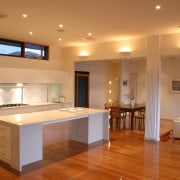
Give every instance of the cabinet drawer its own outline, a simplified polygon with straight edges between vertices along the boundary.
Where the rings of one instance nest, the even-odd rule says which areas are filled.
[[[1,160],[5,160],[6,162],[10,160],[11,155],[10,150],[11,152],[11,139],[10,135],[11,135],[10,127],[2,125],[0,125],[0,158]]]
[[[0,159],[1,159],[7,162],[8,161],[10,161],[10,152],[6,151],[0,151]]]
[[[1,143],[5,144],[3,143],[7,144],[11,144],[10,143],[11,136],[10,138],[11,134],[10,127],[6,126],[0,125],[0,143],[3,144]]]
[[[0,141],[0,152],[1,150],[5,151],[3,150],[8,151],[6,150],[10,149],[10,145],[9,142],[6,142]]]
[[[10,127],[6,126],[0,125],[0,136],[3,137],[10,137]]]
[[[10,144],[6,143],[7,144],[1,143],[0,144],[0,157],[1,159],[5,159],[10,160],[11,155],[10,154]]]

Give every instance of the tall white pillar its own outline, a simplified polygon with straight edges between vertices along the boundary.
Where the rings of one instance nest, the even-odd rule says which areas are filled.
[[[160,139],[160,76],[161,68],[160,49],[160,37],[158,36],[151,36],[147,38],[147,89],[146,108],[146,113],[145,132],[145,139],[148,140],[159,141]]]

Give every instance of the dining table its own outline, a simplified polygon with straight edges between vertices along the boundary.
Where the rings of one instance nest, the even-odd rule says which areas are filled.
[[[130,126],[131,130],[133,130],[134,124],[134,116],[135,112],[142,111],[140,110],[145,110],[145,104],[139,104],[135,103],[134,105],[128,104],[118,105],[114,107],[119,108],[120,108],[121,111],[128,112],[130,113],[131,127]]]

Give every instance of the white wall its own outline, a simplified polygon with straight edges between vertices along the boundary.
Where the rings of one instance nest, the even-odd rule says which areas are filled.
[[[71,47],[62,48],[56,47],[50,47],[50,57],[49,61],[39,61],[30,59],[22,58],[16,58],[12,57],[0,56],[0,64],[1,68],[7,67],[9,68],[36,69],[59,70],[67,71],[69,73],[68,84],[64,84],[61,87],[61,95],[64,95],[68,101],[73,101],[74,97],[74,63],[79,61],[86,62],[94,60],[98,60],[102,61],[112,59],[119,59],[123,58],[123,55],[119,53],[120,48],[127,46],[132,50],[130,56],[131,58],[146,57],[147,43],[147,36],[142,38],[116,41],[114,42],[108,42],[100,44],[95,44],[87,46]],[[162,71],[161,104],[161,116],[169,118],[179,116],[179,110],[178,106],[179,102],[179,94],[173,94],[169,93],[169,77],[179,77],[178,71],[179,63],[178,61],[172,60],[171,64],[168,62],[162,62]],[[102,102],[107,101],[107,96],[103,93],[103,89],[105,85],[100,86],[97,82],[104,82],[107,77],[99,75],[101,73],[99,72],[105,72],[105,66],[94,66],[91,70],[93,73],[92,79],[95,85],[92,85],[93,90],[91,91],[92,95],[91,105],[98,107],[102,106]],[[174,55],[180,54],[179,50],[180,44],[180,34],[173,34],[169,35],[165,35],[161,36],[161,48],[160,46],[161,56]],[[137,101],[139,102],[144,101],[146,95],[145,91],[146,87],[145,86],[146,76],[144,73],[145,69],[144,65],[140,63],[138,64],[131,62],[129,69],[129,72],[138,72],[138,97]],[[79,57],[79,55],[82,50],[88,51],[90,55],[84,58]],[[101,90],[102,97],[103,100],[95,98],[92,97],[96,97],[96,92],[99,96]],[[118,69],[115,76],[119,78]],[[100,81],[96,80],[98,76],[99,76],[99,80]],[[106,75],[109,75],[109,71]],[[99,90],[96,88],[102,88]],[[97,76],[94,74],[99,74]]]
[[[162,59],[161,64],[161,92],[160,117],[166,119],[173,119],[178,116],[180,116],[179,106],[180,104],[180,93],[174,93],[170,92],[170,80],[174,78],[176,79],[180,79],[180,73],[179,69],[180,65],[180,60],[179,56],[176,56],[176,59],[175,59],[168,57]],[[138,61],[129,61],[129,73],[137,73],[137,94],[137,102],[145,102],[146,100],[146,61],[140,61],[136,60]]]
[[[113,103],[114,102],[120,100],[118,94],[120,95],[119,83],[122,84],[121,81],[122,80],[121,76],[121,68],[120,68],[122,63],[121,60],[116,60],[116,62],[112,60],[107,60],[109,61],[102,61],[76,62],[75,70],[82,71],[86,71],[90,72],[90,107],[95,108],[104,108],[104,103],[109,101],[107,100],[111,99]],[[140,103],[146,101],[146,61],[144,60],[137,60],[135,61],[130,59],[127,64],[129,67],[128,66],[129,72],[127,73],[136,73],[138,78],[137,81],[137,93],[138,91],[136,102]],[[113,90],[111,94],[109,94],[109,89]],[[109,83],[110,80],[113,84],[109,85],[108,81]],[[126,94],[128,93],[127,91]]]
[[[74,71],[73,63],[77,61],[86,61],[84,62],[95,60],[100,60],[100,61],[112,59],[120,59],[124,58],[122,54],[118,53],[119,49],[124,46],[129,47],[132,51],[130,55],[131,58],[146,57],[147,51],[147,37],[135,39],[127,40],[122,40],[114,42],[108,42],[100,44],[94,44],[89,46],[69,47],[62,49],[62,60],[63,58],[62,66],[63,70],[67,70],[70,74],[70,79],[69,83],[63,90],[63,92],[70,100],[73,99],[73,92],[74,88],[73,84],[74,78],[73,70]],[[177,116],[179,111],[177,104],[179,103],[174,103],[174,99],[176,99],[178,95],[170,95],[166,92],[167,93],[163,92],[164,87],[169,85],[169,82],[167,80],[169,75],[165,74],[164,69],[164,64],[162,70],[162,76],[161,101],[161,117],[169,117],[169,118]],[[180,39],[180,34],[173,34],[169,35],[162,35],[161,37],[160,52],[161,56],[174,55],[180,54],[179,50],[180,44],[179,45]],[[141,64],[131,64],[129,71],[138,73],[138,97],[137,101],[140,102],[145,101],[146,97],[146,74],[143,72],[147,69]],[[90,54],[88,57],[82,58],[79,57],[80,51],[86,50]],[[169,110],[168,105],[171,101],[171,109]],[[171,114],[167,114],[167,111],[171,111]],[[164,101],[166,100],[162,96],[168,99],[165,103]],[[178,67],[180,66],[176,66],[176,68]],[[168,64],[167,67],[168,69]]]
[[[180,103],[180,94],[178,93],[171,93],[170,90],[170,80],[174,78],[176,78],[180,79],[180,69],[179,71],[180,65],[180,58],[176,59],[166,59],[162,61],[162,65],[161,82],[161,117],[169,119],[172,119],[178,116],[180,116],[180,109],[179,111]]]
[[[77,70],[86,71],[90,71],[90,107],[97,108],[103,108],[103,104],[109,99],[108,94],[108,88],[109,90],[108,82],[110,79],[115,83],[116,83],[115,79],[121,76],[120,68],[116,68],[121,65],[121,63],[117,64],[110,61],[105,62],[103,61],[98,61],[96,62],[78,62]],[[161,118],[172,119],[177,116],[180,116],[179,111],[180,98],[180,94],[170,93],[169,88],[170,83],[170,79],[175,78],[180,78],[180,73],[179,69],[180,65],[180,59],[165,59],[163,58],[162,62],[161,85]],[[137,98],[136,103],[146,102],[146,60],[139,59],[133,60],[129,59],[128,62],[128,73],[137,73]],[[116,93],[114,93],[112,98],[114,102],[116,99]],[[115,92],[116,87],[112,90]]]
[[[0,83],[24,83],[49,83],[52,85],[48,85],[53,89],[52,87],[56,87],[56,83],[61,88],[54,88],[54,90],[49,91],[48,100],[50,101],[57,100],[59,95],[64,95],[62,90],[68,81],[69,80],[68,73],[62,71],[61,62],[62,64],[62,52],[60,47],[52,46],[50,46],[49,53],[49,60],[41,60],[25,58],[18,57],[0,56]]]
[[[112,42],[107,42],[99,44],[95,44],[88,46],[71,47],[67,47],[62,49],[62,56],[63,62],[62,60],[61,66],[63,71],[68,71],[69,73],[69,82],[67,86],[64,86],[63,90],[63,94],[68,98],[68,101],[73,101],[74,97],[74,62],[80,61],[85,62],[94,60],[98,60],[102,61],[107,60],[112,60],[116,59],[124,58],[124,55],[119,53],[119,51],[122,47],[127,46],[132,50],[131,56],[134,57],[144,57],[146,54],[146,39],[144,36],[143,38],[124,40]],[[88,57],[79,57],[79,55],[81,51],[86,51],[90,54],[89,55]]]
[[[139,59],[140,60],[136,59],[138,60],[129,60],[129,73],[136,73],[137,75],[137,97],[136,102],[139,103],[146,102],[146,61],[144,58],[143,60]]]
[[[75,65],[75,70],[78,71],[86,71],[90,72],[90,89],[89,106],[92,108],[104,108],[104,103],[108,102],[109,99],[112,99],[112,101],[115,101],[116,97],[116,90],[115,92],[116,84],[116,71],[117,63],[112,63],[101,61],[93,61],[91,62],[76,62]],[[109,89],[113,90],[111,94],[107,93]],[[112,81],[112,83],[113,84],[109,85],[108,81]]]

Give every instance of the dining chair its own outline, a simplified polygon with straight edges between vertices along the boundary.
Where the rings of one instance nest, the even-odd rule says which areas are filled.
[[[138,110],[134,116],[134,129],[143,130],[144,130],[145,126],[145,108],[140,109],[139,112]]]
[[[119,123],[120,128],[121,126],[120,120],[121,121],[123,122],[123,126],[124,130],[126,127],[127,113],[127,112],[119,109],[120,110],[119,113],[121,117],[119,120],[116,121],[119,121],[120,125]],[[112,107],[117,107],[125,104],[121,101],[116,101],[118,102],[113,102],[112,105]]]
[[[112,104],[108,102],[104,104],[104,108],[107,110],[110,110],[112,105]]]
[[[126,126],[126,112],[119,110],[121,109],[117,107],[113,107],[112,105],[111,110],[111,120],[115,119],[116,121],[116,125],[120,130],[123,124],[123,126],[124,130]]]
[[[105,110],[108,110],[109,112],[109,123],[110,127],[112,127],[112,123],[111,112],[111,108],[112,104],[109,102],[105,103],[104,106]]]
[[[112,107],[119,106],[123,105],[124,103],[120,101],[121,102],[112,102]]]

